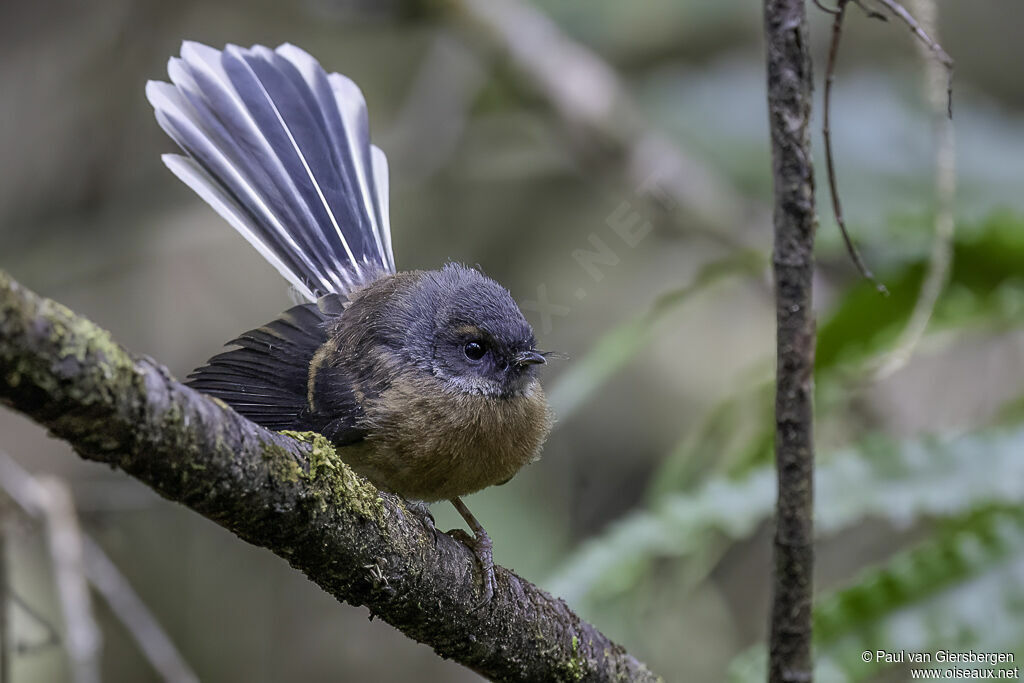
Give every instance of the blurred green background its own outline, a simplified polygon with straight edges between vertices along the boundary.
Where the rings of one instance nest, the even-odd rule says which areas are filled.
[[[392,230],[399,269],[434,268],[448,259],[480,265],[522,301],[544,347],[569,356],[547,368],[545,382],[560,420],[542,458],[507,484],[470,497],[468,503],[494,538],[496,560],[555,592],[669,680],[761,680],[771,571],[773,307],[769,275],[771,182],[758,2],[731,0],[534,0],[500,20],[506,34],[487,29],[476,15],[487,2],[157,0],[11,1],[0,4],[0,265],[23,283],[97,321],[132,351],[155,357],[181,378],[241,331],[260,325],[291,304],[285,283],[220,218],[166,171],[158,156],[174,149],[154,121],[142,90],[147,79],[166,79],[165,63],[185,37],[213,45],[294,42],[359,84],[367,96],[374,139],[390,156]],[[846,218],[868,261],[893,294],[883,299],[856,276],[831,216],[820,154],[820,88],[830,19],[809,6],[817,79],[813,141],[819,178],[817,441],[817,651],[820,681],[905,680],[907,669],[863,664],[861,650],[1024,651],[1024,80],[1024,4],[1013,0],[939,1],[940,40],[956,60],[955,119],[957,186],[952,268],[926,332],[905,365],[882,377],[873,371],[891,351],[916,302],[933,243],[935,145],[921,57],[904,26],[871,21],[851,7],[834,91],[834,146]],[[19,415],[1,411],[0,448],[29,469],[69,480],[83,526],[112,557],[203,681],[466,681],[478,678],[352,607],[340,605],[280,560],[116,473],[84,462]],[[59,630],[63,627],[41,528],[6,508],[11,589]],[[160,680],[121,625],[98,598],[104,681]],[[58,644],[15,655],[13,681],[66,681],[66,655]],[[612,71],[580,72],[573,52],[549,50],[552,26]],[[18,607],[10,607],[14,641],[27,647],[46,639],[45,629]],[[612,228],[628,219],[652,228],[631,247]],[[460,524],[448,505],[433,507],[441,529]],[[581,265],[579,250],[596,251],[608,247],[603,263]],[[609,110],[600,96],[609,81],[622,87]],[[672,198],[649,192],[650,169]],[[542,78],[521,63],[523,53],[537,60]]]

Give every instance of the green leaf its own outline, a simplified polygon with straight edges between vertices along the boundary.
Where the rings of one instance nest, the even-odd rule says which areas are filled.
[[[955,245],[955,262],[948,287],[938,303],[930,324],[931,331],[982,323],[1007,325],[1024,321],[1024,219],[1006,212],[994,214],[980,225],[963,229]],[[862,282],[853,286],[821,324],[816,359],[817,409],[827,413],[833,402],[822,402],[830,389],[842,387],[841,379],[856,372],[875,354],[888,350],[903,329],[915,305],[926,263],[920,259],[900,264],[883,277],[893,294],[882,298],[870,283]],[[773,451],[774,428],[771,380],[756,382],[742,393],[731,395],[714,407],[699,427],[686,434],[664,460],[651,480],[652,497],[686,489],[706,462],[715,462],[716,468],[736,474],[769,462]],[[1009,417],[1001,423],[1020,422]]]
[[[948,440],[929,438],[899,442],[878,438],[835,455],[817,469],[815,516],[817,534],[825,536],[834,534],[869,517],[905,526],[925,517],[943,518],[964,514],[986,504],[1016,502],[1024,498],[1024,427],[1013,430],[968,435]],[[714,478],[691,494],[675,494],[662,497],[647,510],[635,511],[609,526],[607,531],[581,545],[546,583],[551,591],[571,602],[609,597],[631,590],[646,576],[651,563],[658,558],[688,558],[706,549],[708,544],[723,538],[735,540],[749,537],[773,510],[776,487],[774,468],[765,465],[738,479]]]
[[[930,325],[932,331],[993,319],[1003,322],[1018,323],[1024,321],[1024,218],[1007,212],[991,215],[980,227],[961,231],[954,243],[953,261],[949,284],[937,303]],[[914,260],[883,274],[880,278],[892,292],[889,297],[881,297],[869,282],[860,282],[847,292],[819,328],[816,358],[816,373],[819,379],[843,364],[854,364],[886,349],[894,342],[906,323],[916,302],[926,267],[925,260]]]
[[[942,524],[931,538],[877,566],[864,571],[851,585],[819,600],[814,613],[815,624],[816,680],[863,681],[894,665],[890,663],[862,660],[863,652],[898,651],[933,653],[938,650],[997,652],[1011,652],[1024,641],[1024,513],[1023,509],[995,506],[968,513]],[[730,667],[730,682],[764,680],[765,646],[758,646],[738,656]],[[926,668],[952,668],[932,661]]]

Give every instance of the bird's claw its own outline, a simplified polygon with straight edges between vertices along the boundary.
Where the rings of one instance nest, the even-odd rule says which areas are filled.
[[[460,529],[448,532],[472,549],[481,569],[482,579],[482,600],[474,607],[475,611],[491,603],[495,588],[495,577],[492,540],[482,526],[469,511],[458,497],[450,500],[472,529],[475,535],[471,536]]]
[[[490,603],[494,595],[495,581],[495,574],[491,538],[484,532],[475,536],[470,546],[474,552],[482,572],[483,595],[480,601],[474,609],[478,609]]]
[[[481,536],[473,536],[461,529],[452,529],[446,533],[464,544],[472,550],[482,573],[482,588],[483,594],[481,599],[472,609],[477,610],[489,604],[493,597],[495,584],[495,577],[491,539],[485,533]]]

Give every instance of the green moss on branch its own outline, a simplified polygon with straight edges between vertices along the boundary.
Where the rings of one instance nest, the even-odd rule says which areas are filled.
[[[62,306],[28,291],[0,270],[0,402],[24,414],[68,442],[84,458],[120,468],[168,498],[188,506],[254,544],[271,549],[341,601],[362,606],[416,640],[494,680],[555,681],[658,680],[642,664],[573,613],[568,606],[507,570],[497,567],[495,598],[480,610],[479,568],[470,549],[435,529],[431,521],[411,512],[398,497],[380,491],[354,473],[325,438],[313,433],[274,433],[255,425],[221,403],[181,385],[152,360],[131,356],[105,331]]]

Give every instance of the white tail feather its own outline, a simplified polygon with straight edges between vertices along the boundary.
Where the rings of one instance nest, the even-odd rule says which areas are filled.
[[[316,299],[312,291],[287,268],[274,253],[259,239],[253,225],[248,221],[240,207],[220,189],[217,183],[192,159],[176,154],[163,154],[162,159],[166,166],[181,180],[209,204],[223,217],[276,269],[285,277],[302,296],[311,302]]]
[[[223,52],[194,42],[184,42],[180,58],[170,58],[167,71],[173,84],[150,82],[145,89],[161,126],[189,156],[164,155],[167,166],[250,242],[304,296],[312,300],[329,292],[347,293],[381,275],[395,272],[389,225],[387,161],[383,153],[369,142],[365,100],[355,83],[337,74],[326,74],[312,57],[293,45],[281,45],[275,52],[259,45],[249,50],[229,45]]]

